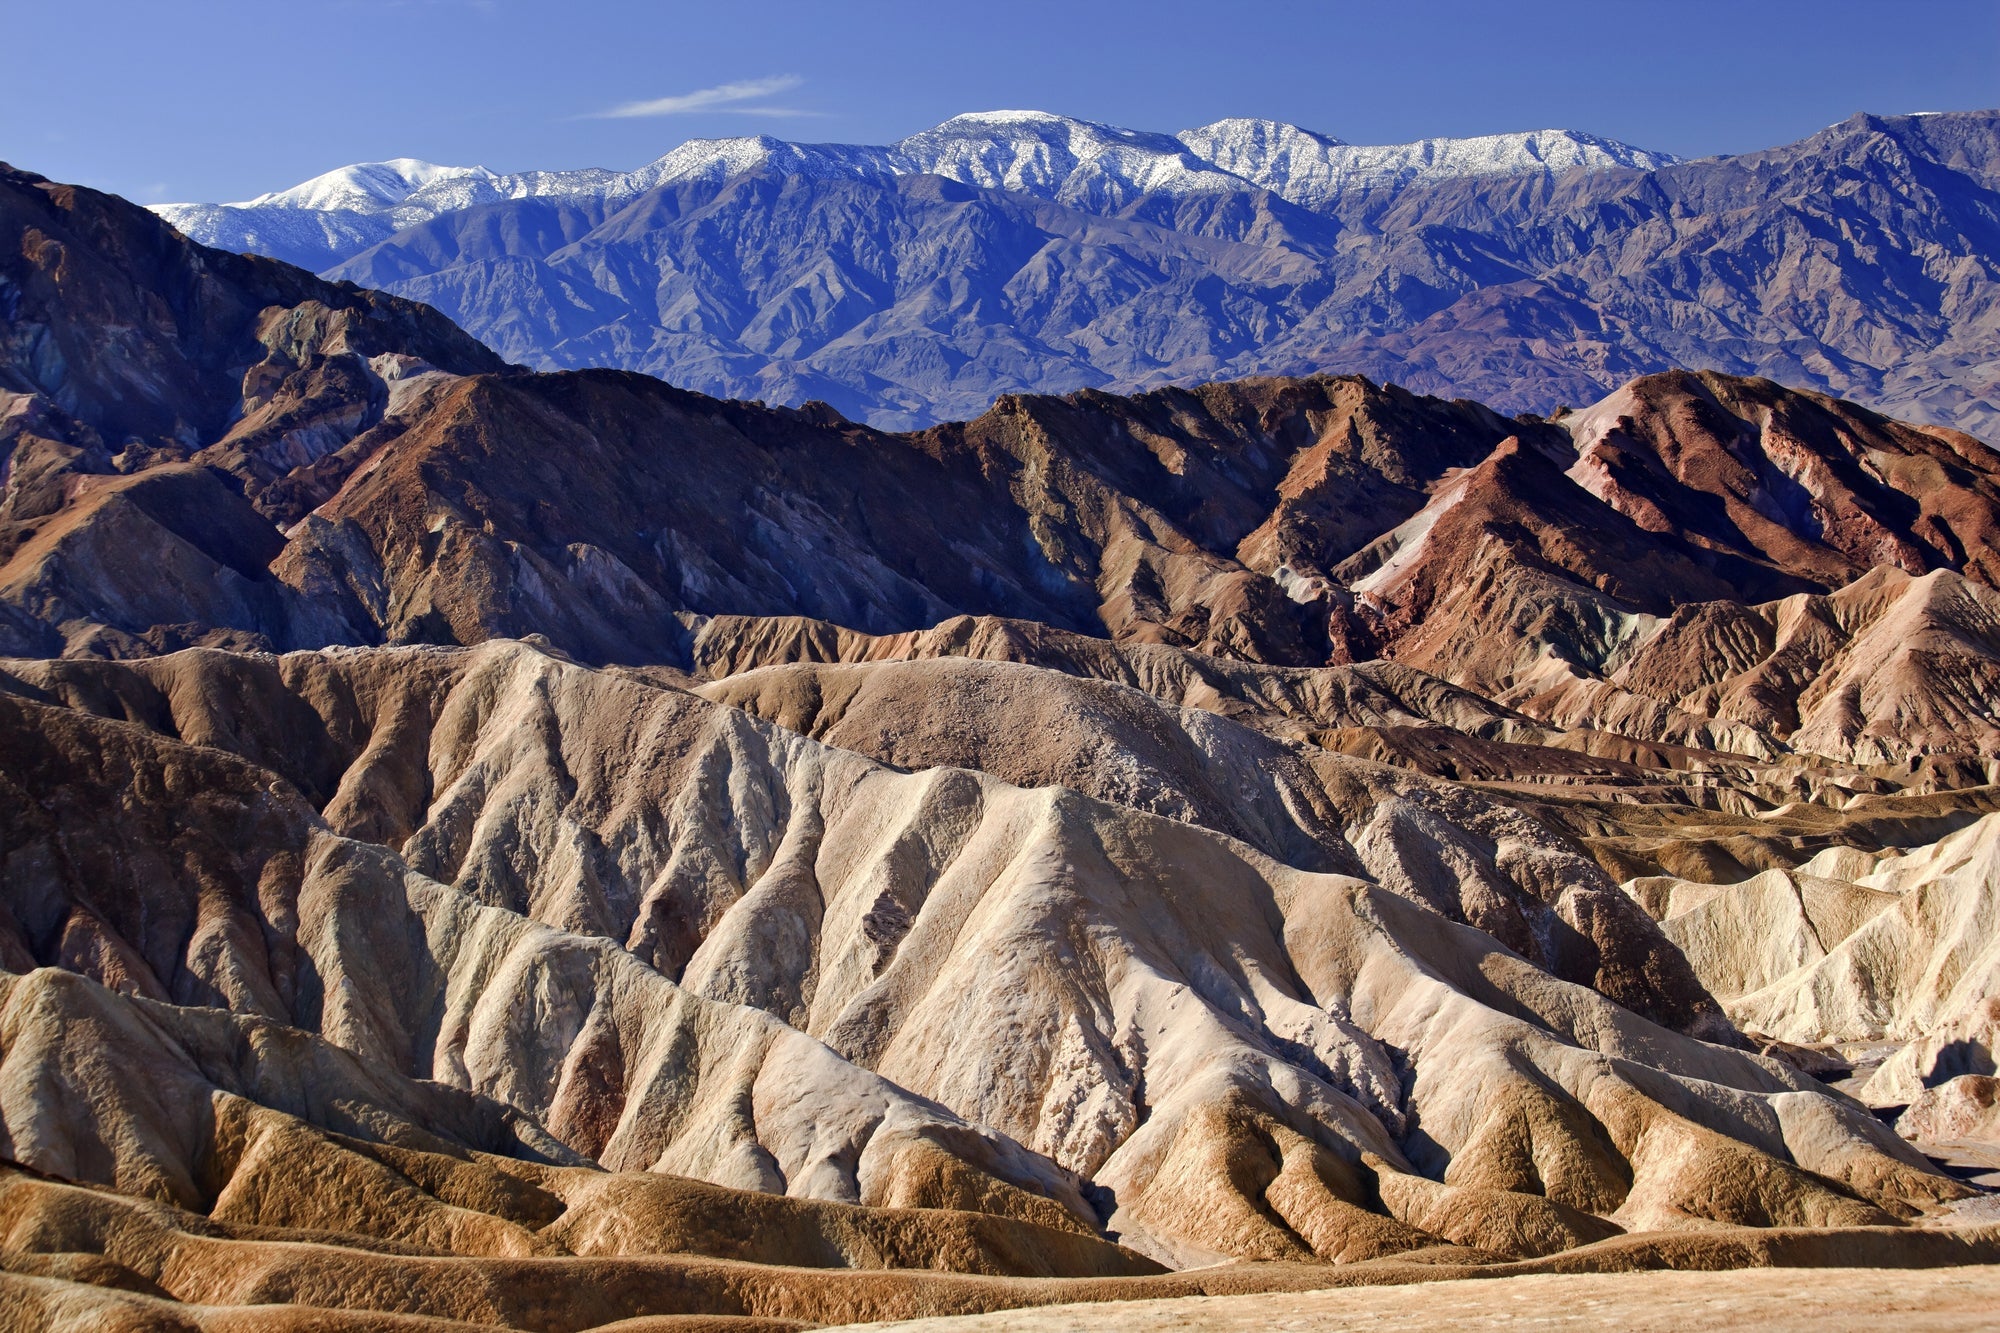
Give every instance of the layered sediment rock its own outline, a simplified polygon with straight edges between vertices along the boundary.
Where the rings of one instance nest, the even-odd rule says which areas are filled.
[[[980,420],[909,436],[685,393],[634,375],[512,373],[424,309],[196,248],[119,201],[7,173],[3,275],[25,311],[0,353],[0,1045],[5,1308],[225,1325],[262,1303],[545,1325],[675,1312],[860,1319],[1203,1285],[1156,1271],[1231,1259],[1314,1266],[1391,1262],[1756,1262],[1774,1246],[1872,1257],[1989,1243],[1946,1226],[1969,1190],[1804,1066],[1803,1042],[1875,1040],[1898,1048],[1855,1092],[1957,1125],[1991,1071],[1996,622],[1988,534],[1999,471],[1967,441],[1753,381],[1657,376],[1562,426],[1331,377],[1002,403]],[[1314,1282],[1283,1266],[1231,1269],[1246,1285]],[[100,357],[91,332],[124,328],[140,353]]]

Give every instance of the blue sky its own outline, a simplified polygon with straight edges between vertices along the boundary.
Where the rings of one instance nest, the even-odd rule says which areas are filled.
[[[1359,143],[1566,126],[1690,156],[1784,143],[1853,113],[2000,107],[2000,0],[1572,0],[1261,3],[1250,1],[875,3],[462,0],[27,0],[8,9],[6,95],[0,99],[0,157],[31,170],[152,201],[240,199],[354,161],[405,155],[495,168],[636,166],[689,137],[763,132],[808,141],[884,142],[966,110],[1027,107],[1166,132],[1230,115],[1278,117]]]

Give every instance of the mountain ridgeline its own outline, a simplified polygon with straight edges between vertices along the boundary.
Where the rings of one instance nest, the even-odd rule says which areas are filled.
[[[1270,121],[1228,120],[1171,138],[1031,112],[967,115],[884,148],[792,144],[766,138],[690,142],[640,170],[496,174],[406,161],[352,167],[240,205],[164,205],[158,210],[201,242],[270,254],[434,305],[509,358],[542,369],[619,366],[715,395],[792,404],[824,399],[852,418],[898,429],[978,416],[1001,394],[1098,388],[1117,392],[1254,375],[1358,372],[1424,393],[1475,398],[1508,413],[1587,403],[1639,374],[1692,365],[1828,391],[1909,419],[2000,437],[2000,114],[1856,117],[1789,146],[1690,162],[1563,130],[1363,148]]]
[[[514,367],[423,303],[194,242],[123,200],[0,167],[0,1321],[171,1327],[377,1327],[396,1315],[527,1330],[693,1315],[764,1329],[1095,1299],[1212,1294],[1520,1271],[2000,1261],[2000,1227],[1933,1157],[1987,1139],[2000,1025],[2000,457],[1973,436],[1761,378],[1672,370],[1543,417],[1332,373],[1112,392],[1006,393],[968,421],[886,432],[827,405],[723,401],[629,370]],[[594,227],[667,215],[686,191],[1020,207],[1138,235],[1142,221],[1070,208],[1090,174],[1072,162],[1042,196],[915,173],[817,178],[752,170],[651,188]],[[1508,186],[1538,198],[1676,171],[1589,163]],[[532,199],[446,210],[417,228],[520,222]],[[400,168],[382,194],[501,187]],[[1269,217],[1328,219],[1266,190]]]
[[[10,327],[5,594],[6,649],[21,655],[129,655],[206,642],[289,651],[332,644],[463,643],[535,635],[585,662],[689,664],[698,627],[710,616],[804,616],[883,636],[976,615],[1293,669],[1387,657],[1511,703],[1647,685],[1670,710],[1778,647],[1746,618],[1789,598],[1850,596],[1864,575],[1942,605],[1986,606],[2000,577],[2000,461],[1976,439],[1758,380],[1679,372],[1640,379],[1556,421],[1419,396],[1357,376],[1257,379],[1124,397],[1007,395],[975,420],[896,435],[853,423],[822,403],[795,410],[711,399],[624,371],[533,374],[501,363],[427,308],[262,261],[204,251],[106,195],[8,176]],[[1780,742],[1808,717],[1765,685],[1700,705]],[[1911,714],[1883,754],[1989,753],[1986,733]],[[1848,717],[1828,752],[1848,758],[1879,719]],[[148,329],[142,346],[107,355],[97,324]],[[1709,666],[1660,666],[1666,647],[1721,654]]]

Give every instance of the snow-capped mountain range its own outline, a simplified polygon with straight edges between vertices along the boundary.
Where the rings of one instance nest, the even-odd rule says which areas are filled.
[[[434,306],[509,360],[542,369],[614,366],[719,396],[792,404],[820,398],[851,417],[898,429],[979,415],[1002,393],[1137,389],[1257,375],[1347,371],[1518,412],[1594,400],[1630,377],[1679,365],[1761,376],[1877,404],[1893,414],[2000,437],[2000,260],[1991,241],[2000,207],[2000,111],[1854,118],[1795,143],[1739,156],[1683,161],[1564,129],[1364,147],[1273,121],[1228,119],[1169,137],[1029,111],[965,115],[887,146],[800,144],[762,137],[689,141],[640,169],[504,173],[404,159],[352,166],[238,205],[164,205],[156,210],[200,242],[274,257]]]
[[[316,268],[329,266],[416,224],[479,205],[526,198],[613,207],[665,184],[721,181],[762,167],[812,179],[934,175],[976,187],[1022,193],[1093,213],[1113,212],[1142,196],[1224,195],[1259,188],[1305,208],[1325,209],[1344,197],[1447,179],[1625,167],[1651,169],[1678,159],[1588,134],[1558,129],[1366,147],[1271,120],[1228,119],[1173,135],[1137,131],[1036,111],[996,111],[962,115],[886,146],[793,143],[766,136],[691,140],[634,171],[589,169],[497,173],[482,167],[442,166],[410,158],[345,166],[286,189],[233,204],[157,204],[153,210],[194,239],[223,248],[268,253]]]

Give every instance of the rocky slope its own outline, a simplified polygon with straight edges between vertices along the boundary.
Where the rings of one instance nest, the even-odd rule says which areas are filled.
[[[1480,1249],[1536,1253],[1692,1215],[1818,1225],[1905,1216],[1956,1194],[1866,1116],[1777,1065],[1682,1037],[1543,971],[1451,917],[1473,917],[1562,971],[1595,954],[1585,978],[1680,1026],[1699,1026],[1706,997],[1633,913],[1621,925],[1551,838],[1468,795],[1377,797],[1345,858],[1369,876],[1297,872],[1206,831],[1051,787],[1027,790],[949,766],[901,775],[682,693],[569,666],[516,644],[472,650],[393,649],[255,660],[199,650],[131,665],[26,665],[10,678],[9,954],[26,974],[0,1079],[31,1092],[6,1125],[17,1157],[188,1207],[215,1197],[193,1181],[220,1092],[268,1105],[297,1087],[331,1130],[446,1117],[396,1104],[370,1115],[352,1084],[419,1076],[464,1089],[521,1126],[467,1146],[881,1206],[975,1205],[1055,1228],[1101,1223],[1164,1259],[1362,1257],[1452,1238]],[[231,1069],[216,1057],[273,1023],[320,1034]],[[96,1026],[168,1033],[182,1060],[73,1037]],[[130,1059],[194,1066],[186,1092],[156,1078],[141,1090],[109,1072]],[[187,867],[146,878],[148,893],[106,893],[104,865]],[[1614,960],[1585,933],[1595,922],[1627,957]],[[110,989],[64,985],[62,965]]]
[[[1739,817],[1793,800],[1909,797],[1985,782],[1992,760],[1992,536],[2000,488],[1991,451],[1958,433],[1905,425],[1838,401],[1712,374],[1652,376],[1556,423],[1427,399],[1351,377],[1248,381],[1132,397],[1009,398],[975,421],[899,437],[853,425],[825,408],[791,411],[705,400],[632,375],[508,375],[427,311],[195,248],[115,200],[11,177],[9,284],[29,294],[8,360],[6,559],[0,578],[9,652],[129,656],[195,643],[276,648],[537,635],[579,660],[738,670],[800,654],[994,654],[1151,690],[1281,736],[1453,777],[1659,794]],[[174,413],[144,421],[127,392],[34,349],[131,316],[118,302],[159,279],[161,263],[227,290],[188,307],[252,312],[161,326],[168,345],[200,341],[199,373],[175,377]],[[730,618],[802,614],[887,638],[870,648],[829,629],[719,630]],[[1014,619],[972,640],[897,638],[961,615]],[[95,270],[102,279],[60,306],[50,276]],[[1625,837],[1578,814],[1571,827],[1596,839]]]
[[[1326,375],[1117,396],[1010,397],[976,420],[898,436],[809,409],[715,401],[629,373],[513,371],[425,307],[197,247],[120,201],[10,171],[0,178],[0,278],[18,316],[0,346],[0,625],[0,1308],[15,1318],[343,1327],[395,1315],[563,1329],[660,1314],[829,1322],[1122,1296],[1302,1288],[1552,1260],[1579,1268],[1988,1259],[2000,1240],[1958,1206],[1973,1195],[1849,1094],[1919,1097],[1905,1128],[1980,1134],[1979,1106],[1993,1042],[1983,903],[1995,794],[1994,461],[1975,440],[1767,383],[1711,374],[1650,377],[1555,423]],[[1899,1053],[1839,1092],[1803,1029],[1836,1011]]]
[[[1518,412],[1593,401],[1634,376],[1690,364],[1821,389],[1918,421],[2000,436],[2000,388],[1996,388],[1996,116],[1991,112],[1850,119],[1796,143],[1742,156],[1684,162],[1563,130],[1369,148],[1273,122],[1232,119],[1170,138],[1030,112],[962,116],[886,148],[791,144],[769,139],[695,141],[632,173],[560,172],[510,176],[403,161],[353,167],[241,205],[167,205],[161,212],[204,243],[271,254],[433,304],[510,357],[543,368],[619,366],[713,394],[795,404],[823,398],[853,417],[896,428],[978,415],[1001,393],[1133,389],[1235,376],[1348,371]]]
[[[1254,187],[1306,206],[1326,206],[1344,193],[1389,192],[1424,181],[1526,175],[1577,168],[1654,167],[1675,159],[1593,136],[1557,130],[1362,147],[1277,122],[1234,119],[1168,137],[1029,110],[963,114],[890,145],[796,144],[765,136],[690,141],[631,173],[594,169],[498,174],[479,167],[447,167],[408,158],[342,167],[295,186],[234,204],[163,204],[153,210],[190,236],[220,248],[255,251],[307,267],[325,268],[414,225],[483,205],[522,200],[548,201],[602,217],[658,187],[688,182],[716,183],[763,166],[815,180],[868,180],[925,174],[985,189],[1017,192],[1095,212],[1114,212],[1144,196],[1227,195]]]
[[[1734,885],[1695,884],[1671,878],[1634,879],[1628,890],[1653,914],[1743,1029],[1795,1044],[1896,1049],[1896,1054],[1857,1085],[1858,1095],[1880,1105],[1907,1105],[1946,1080],[1992,1075],[1997,967],[1992,931],[2000,818],[1990,814],[1928,845],[1864,854],[1846,846],[1827,849],[1793,871],[1772,870]]]

